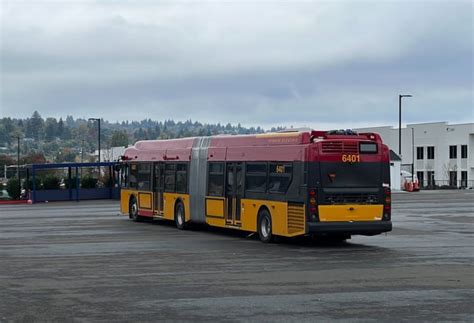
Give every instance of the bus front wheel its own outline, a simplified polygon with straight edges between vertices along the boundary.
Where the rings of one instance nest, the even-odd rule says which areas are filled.
[[[133,197],[130,199],[129,206],[129,218],[135,222],[139,222],[140,221],[140,217],[138,213],[138,206],[137,201],[135,197]]]
[[[175,219],[176,227],[181,230],[185,229],[186,226],[185,213],[183,204],[179,202],[176,206],[175,211]]]
[[[272,222],[270,213],[265,209],[263,209],[263,210],[259,212],[258,223],[257,228],[260,240],[265,243],[271,242],[273,240],[272,227]]]

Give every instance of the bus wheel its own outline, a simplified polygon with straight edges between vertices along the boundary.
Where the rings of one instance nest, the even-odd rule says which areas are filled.
[[[270,213],[265,209],[259,212],[258,223],[257,228],[260,240],[265,243],[271,242],[273,238],[272,229],[272,223]]]
[[[181,230],[185,229],[186,225],[185,218],[185,213],[183,204],[180,202],[179,202],[176,207],[175,210],[175,214],[174,218],[175,218],[176,227]]]
[[[129,218],[133,220],[134,222],[138,222],[140,221],[140,217],[138,214],[138,206],[137,201],[135,197],[133,197],[130,199],[129,206]]]

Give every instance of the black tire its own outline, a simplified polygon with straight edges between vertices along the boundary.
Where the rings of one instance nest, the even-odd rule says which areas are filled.
[[[141,218],[138,213],[138,206],[136,198],[133,196],[132,196],[129,203],[129,218],[135,222],[139,222],[141,219]]]
[[[261,241],[265,243],[267,243],[271,242],[274,238],[272,232],[272,221],[270,213],[265,209],[264,209],[259,212],[257,227],[258,234]]]
[[[180,202],[179,201],[175,208],[175,216],[174,216],[176,227],[180,230],[184,230],[186,227],[185,210],[183,204]]]

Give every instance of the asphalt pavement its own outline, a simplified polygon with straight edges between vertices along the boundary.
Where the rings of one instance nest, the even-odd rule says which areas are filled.
[[[264,244],[248,234],[202,227],[180,232],[170,222],[135,223],[118,214],[118,201],[62,202],[45,204],[0,206],[0,322],[62,321],[265,321],[272,322],[337,320],[366,321],[440,321],[474,321],[474,250],[473,245],[474,223],[474,191],[427,191],[393,195],[393,232],[373,237],[356,236],[342,244],[315,243],[307,239],[283,240],[278,243]]]

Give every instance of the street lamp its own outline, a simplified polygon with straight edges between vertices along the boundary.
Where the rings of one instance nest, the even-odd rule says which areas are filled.
[[[19,166],[20,168],[20,141],[21,137],[19,136],[13,136],[11,137],[17,139],[17,177],[18,179],[20,192],[21,192],[21,188],[20,173]]]
[[[402,139],[402,129],[401,131],[402,125],[402,119],[401,115],[402,109],[402,98],[407,97],[412,97],[412,95],[399,95],[399,154],[401,157],[402,153],[401,145]]]
[[[99,164],[100,162],[101,156],[100,158],[101,153],[100,138],[100,123],[101,119],[99,118],[90,118],[87,120],[92,121],[97,121],[98,123],[98,160]]]

